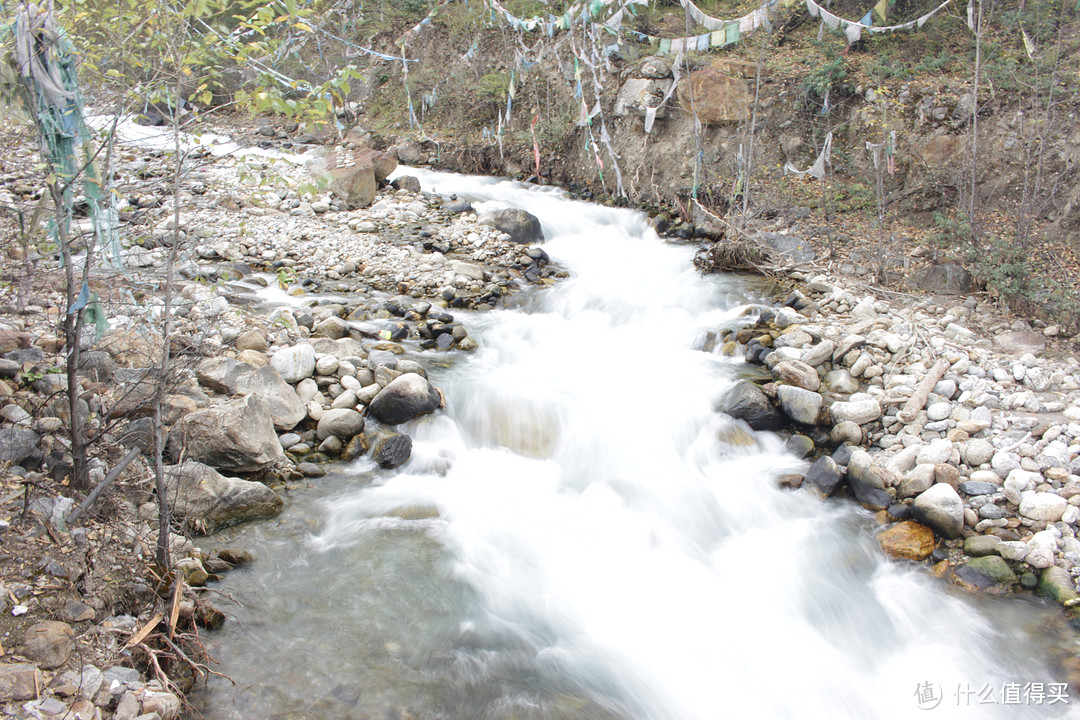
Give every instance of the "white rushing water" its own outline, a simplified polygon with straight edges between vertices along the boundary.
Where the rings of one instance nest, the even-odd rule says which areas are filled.
[[[533,294],[527,307],[463,317],[482,349],[431,375],[449,399],[445,412],[406,425],[415,442],[412,461],[392,473],[354,465],[306,500],[295,499],[281,522],[243,529],[230,540],[249,543],[260,557],[254,568],[230,574],[227,584],[245,605],[214,647],[240,689],[211,686],[201,710],[209,717],[382,717],[380,708],[400,708],[414,718],[599,718],[706,720],[721,718],[895,718],[926,717],[1066,717],[1069,707],[1029,693],[1059,681],[1040,654],[1040,629],[1057,615],[1020,600],[974,601],[915,568],[882,559],[870,514],[850,503],[777,489],[776,475],[805,468],[772,433],[754,433],[713,410],[742,363],[694,349],[702,333],[736,325],[746,299],[743,279],[698,276],[691,263],[692,249],[662,242],[638,213],[571,201],[554,192],[491,180],[408,170],[429,190],[469,197],[478,208],[524,207],[543,221],[547,252],[571,272],[571,279]],[[1015,686],[1020,703],[1004,705]],[[273,672],[261,661],[273,652]]]

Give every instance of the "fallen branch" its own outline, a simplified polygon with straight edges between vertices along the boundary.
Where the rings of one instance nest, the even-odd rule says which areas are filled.
[[[69,525],[74,525],[77,520],[94,504],[108,486],[112,484],[120,474],[141,452],[137,447],[128,452],[124,457],[102,481],[91,492],[84,500],[79,507],[74,510],[69,520]]]
[[[926,404],[929,395],[951,365],[946,359],[939,359],[924,378],[920,381],[913,394],[904,407],[897,415],[898,419],[905,424],[910,424]]]

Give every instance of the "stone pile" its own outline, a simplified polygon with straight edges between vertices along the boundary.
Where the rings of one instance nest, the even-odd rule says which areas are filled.
[[[816,457],[801,479],[784,478],[785,486],[803,484],[824,495],[847,493],[875,512],[888,527],[880,536],[886,552],[903,559],[945,561],[941,570],[965,587],[1001,592],[1020,584],[1073,605],[1080,563],[1080,364],[1075,357],[1049,358],[1045,350],[1048,340],[1061,334],[1056,326],[1033,328],[1023,321],[1007,323],[972,297],[945,306],[932,299],[908,306],[853,290],[825,277],[796,277],[804,281],[779,309],[758,308],[747,325],[720,338],[721,351],[767,367],[773,379],[761,386],[742,380],[724,397],[723,410],[761,430],[789,426],[796,434],[789,446]]]

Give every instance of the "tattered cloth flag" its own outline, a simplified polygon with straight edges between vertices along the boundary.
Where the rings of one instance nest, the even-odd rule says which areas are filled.
[[[798,175],[804,175],[808,174],[818,179],[822,179],[825,174],[825,165],[830,161],[831,147],[833,136],[831,130],[826,136],[822,149],[814,163],[808,170],[801,171],[797,168],[789,161],[786,164],[784,170],[785,174],[790,173]]]

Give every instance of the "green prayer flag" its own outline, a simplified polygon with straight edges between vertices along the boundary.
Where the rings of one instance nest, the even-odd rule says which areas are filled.
[[[739,42],[740,38],[740,31],[738,22],[730,22],[725,26],[726,36],[726,44],[734,44]]]

